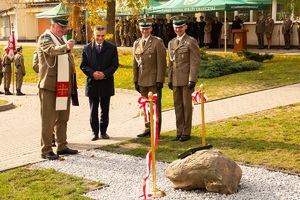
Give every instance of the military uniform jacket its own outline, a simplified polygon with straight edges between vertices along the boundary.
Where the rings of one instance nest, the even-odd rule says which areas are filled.
[[[263,20],[258,19],[256,22],[256,26],[255,31],[257,33],[264,33],[265,31],[265,20],[261,19]]]
[[[274,28],[274,20],[272,19],[268,20],[267,18],[265,21],[265,32],[268,33],[272,33]]]
[[[283,23],[282,28],[282,33],[285,34],[289,34],[293,32],[292,29],[293,24],[291,20],[289,18],[287,21],[286,19]]]
[[[13,72],[12,71],[11,66],[12,61],[13,63],[13,58],[12,60],[7,56],[6,55],[6,53],[5,52],[2,56],[2,61],[5,59],[4,63],[5,62],[2,69],[2,72],[9,73]],[[6,57],[6,59],[5,57],[4,59],[5,55]],[[1,64],[2,66],[2,63]]]
[[[197,82],[198,74],[200,66],[200,52],[199,47],[197,42],[194,38],[189,36],[186,33],[178,45],[177,44],[177,38],[173,38],[169,43],[169,60],[170,58],[169,67],[169,75],[168,73],[169,82],[172,82],[173,86],[186,86],[189,81]]]
[[[82,53],[80,68],[86,76],[86,80],[85,95],[91,97],[107,97],[115,95],[114,84],[114,74],[116,70],[117,70],[119,66],[119,62],[117,48],[114,44],[104,41],[101,48],[100,54],[98,54],[96,48],[94,41],[84,46]],[[103,80],[95,80],[93,77],[93,73],[96,71],[100,71],[104,73],[105,77]]]
[[[24,59],[23,55],[19,53],[18,52],[15,56],[15,72],[16,74],[25,75],[26,71],[25,73]]]
[[[57,68],[57,60],[58,55],[68,54],[67,53],[67,45],[65,44],[60,45],[60,46],[55,44],[50,35],[46,34],[42,34],[39,38],[38,43],[38,48],[37,53],[38,51],[39,72],[39,76],[38,87],[41,88],[53,91],[56,91],[57,79],[57,73],[58,75]],[[69,89],[68,87],[69,94],[71,94],[73,85],[73,79],[74,69],[73,69],[75,65],[73,57],[72,58],[69,54],[68,58],[69,62],[69,66],[61,66],[64,67],[69,67]]]
[[[163,42],[160,38],[150,35],[150,36],[143,49],[142,38],[136,40],[133,46],[134,62],[133,71],[134,79],[133,81],[138,83],[138,85],[145,87],[154,86],[157,82],[164,83],[165,76],[166,70],[166,50]]]

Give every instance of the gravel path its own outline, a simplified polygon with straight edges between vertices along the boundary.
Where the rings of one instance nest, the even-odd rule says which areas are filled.
[[[109,186],[97,190],[86,193],[85,195],[93,199],[106,200],[130,200],[137,199],[142,193],[142,188],[143,178],[146,173],[146,168],[145,159],[137,157],[119,154],[98,150],[83,151],[79,155],[64,157],[66,161],[46,161],[34,164],[36,166],[46,168],[53,168],[60,172],[84,178],[89,180],[103,182]],[[166,192],[166,196],[158,199],[167,200],[195,200],[193,199],[210,200],[300,200],[300,177],[296,175],[289,175],[284,173],[271,171],[261,168],[244,166],[240,164],[243,174],[240,184],[239,190],[236,194],[228,195],[222,195],[215,193],[211,193],[204,190],[184,191],[172,189],[169,179],[164,176],[164,172],[170,163],[161,162],[157,162],[156,166],[157,180],[157,188]],[[153,188],[151,179],[149,185],[149,189]]]

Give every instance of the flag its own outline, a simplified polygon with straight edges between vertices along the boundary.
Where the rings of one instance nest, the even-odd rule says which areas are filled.
[[[14,31],[12,31],[12,33],[10,37],[9,36],[8,44],[5,50],[5,53],[2,63],[4,65],[7,58],[10,58],[8,59],[13,60],[14,56],[16,53],[16,43],[14,33]]]

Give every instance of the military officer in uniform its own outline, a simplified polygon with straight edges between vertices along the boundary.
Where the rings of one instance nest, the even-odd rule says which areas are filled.
[[[195,86],[197,81],[200,64],[200,53],[198,44],[196,40],[192,37],[188,36],[185,32],[187,28],[186,21],[188,17],[182,16],[174,16],[170,18],[173,20],[173,26],[177,37],[171,40],[168,45],[169,59],[169,72],[168,77],[169,79],[168,86],[173,92],[174,106],[175,110],[176,120],[177,135],[171,141],[176,141],[178,140],[182,142],[189,140],[190,138],[192,123],[192,100],[191,95],[194,91]]]
[[[51,18],[51,28],[46,30],[39,38],[37,47],[39,68],[39,79],[38,83],[40,103],[41,107],[40,111],[41,119],[41,157],[45,159],[52,160],[59,159],[59,155],[73,154],[77,154],[78,150],[69,149],[67,146],[67,137],[66,133],[67,129],[67,123],[69,119],[70,111],[70,100],[73,84],[74,65],[75,65],[73,57],[69,54],[74,46],[74,40],[66,40],[64,36],[67,30],[68,24],[68,20],[65,18],[58,18]],[[58,145],[57,149],[57,155],[53,152],[52,148],[53,130],[56,136]]]
[[[1,87],[3,76],[3,75],[2,68],[3,70],[2,62],[2,58],[0,58],[0,85]],[[0,94],[4,94],[4,92],[0,91]]]
[[[15,56],[15,65],[16,83],[16,88],[17,92],[16,95],[20,96],[25,95],[25,94],[21,92],[21,89],[23,81],[23,75],[24,77],[26,73],[24,63],[24,58],[22,54],[22,46],[16,48],[17,52],[17,54]]]
[[[259,49],[263,49],[264,47],[264,41],[265,25],[265,20],[263,20],[263,15],[261,14],[260,13],[259,17],[256,22],[256,26],[255,30],[257,37],[258,41]]]
[[[14,56],[11,57],[6,54],[6,52],[5,52],[2,57],[2,63],[1,63],[3,68],[2,69],[4,80],[4,94],[7,95],[12,95],[12,94],[9,90],[11,82],[11,78],[12,72],[11,64],[14,60]],[[6,50],[8,48],[7,46],[3,49]]]
[[[286,16],[282,26],[282,32],[284,36],[284,39],[285,45],[284,49],[290,49],[290,39],[292,32],[293,34],[293,28],[292,30],[293,23],[290,18],[290,16]]]
[[[300,22],[298,21],[297,20],[296,24],[298,35],[298,46],[299,44],[298,49],[300,49]],[[1,81],[0,80],[0,82],[1,82]]]
[[[134,61],[133,71],[135,88],[141,95],[147,98],[150,91],[154,94],[158,94],[158,100],[156,101],[158,108],[159,112],[158,116],[159,124],[159,131],[160,133],[161,121],[161,99],[163,84],[165,79],[166,67],[166,51],[165,46],[163,40],[155,36],[151,35],[152,28],[152,24],[153,20],[149,18],[142,18],[138,20],[138,21],[142,37],[136,40],[133,45]],[[145,128],[144,132],[136,136],[138,137],[143,137],[150,136],[150,123],[145,121]]]

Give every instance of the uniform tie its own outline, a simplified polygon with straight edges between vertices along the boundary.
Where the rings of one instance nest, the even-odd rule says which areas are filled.
[[[146,40],[143,40],[142,42],[142,46],[144,49],[146,42]]]
[[[176,41],[177,47],[179,45],[180,41],[178,38]]]
[[[101,45],[97,45],[97,51],[99,55],[101,50]]]

